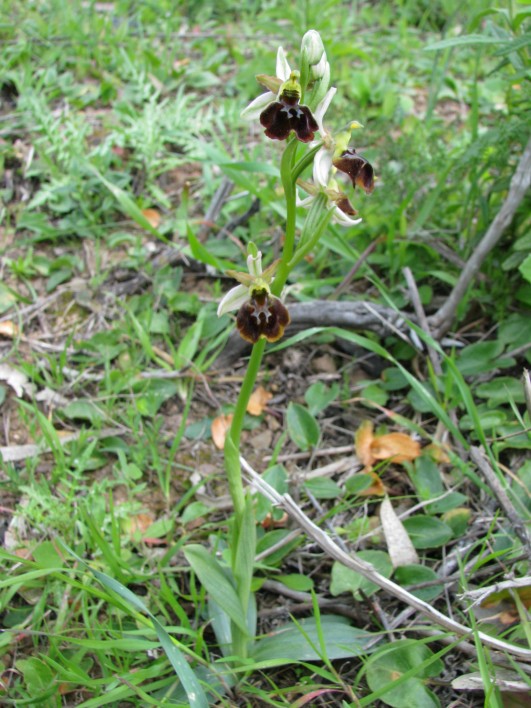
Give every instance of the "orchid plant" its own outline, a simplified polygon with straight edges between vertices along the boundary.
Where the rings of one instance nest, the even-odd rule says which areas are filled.
[[[255,523],[253,501],[243,488],[240,460],[240,439],[246,409],[258,375],[267,342],[275,342],[281,338],[290,321],[288,308],[282,301],[284,288],[293,269],[315,247],[331,220],[348,228],[361,222],[339,178],[342,172],[348,176],[353,186],[370,193],[374,187],[373,167],[349,143],[353,131],[363,126],[352,121],[346,129],[333,134],[324,123],[337,89],[330,86],[330,67],[320,34],[312,29],[303,36],[299,70],[291,69],[282,46],[277,51],[276,76],[258,75],[257,79],[267,90],[248,105],[240,115],[247,120],[259,120],[267,138],[285,142],[280,171],[286,206],[286,220],[281,258],[262,269],[262,254],[253,243],[248,244],[247,272],[227,272],[239,283],[224,296],[218,307],[219,316],[237,309],[236,326],[241,336],[253,346],[224,448],[225,465],[234,511],[229,547],[233,589],[230,602],[224,599],[225,623],[219,621],[222,599],[219,588],[198,560],[203,553],[196,548],[186,556],[213,600],[214,613],[213,624],[222,646],[230,647],[229,653],[243,660],[248,656],[254,634],[254,600],[251,587],[255,550]],[[299,234],[296,228],[296,210],[299,205],[309,209]],[[301,174],[313,165],[313,181],[301,180]],[[224,572],[213,559],[219,579]],[[306,193],[307,197],[299,197],[297,185]],[[221,630],[228,627],[227,616],[230,620],[230,632]]]

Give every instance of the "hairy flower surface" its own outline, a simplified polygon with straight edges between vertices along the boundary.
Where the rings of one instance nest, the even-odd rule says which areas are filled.
[[[301,142],[309,142],[314,139],[315,132],[319,129],[317,122],[308,106],[300,105],[301,89],[299,82],[299,73],[291,70],[282,47],[277,50],[276,77],[261,75],[256,78],[270,90],[255,99],[242,111],[241,116],[249,121],[259,118],[267,137],[278,140],[286,140],[293,131]]]
[[[270,139],[286,140],[293,130],[300,142],[310,142],[318,129],[318,124],[308,107],[300,104],[301,91],[297,72],[292,72],[289,79],[282,86],[279,93],[278,99],[265,108],[260,115],[260,122],[266,128],[265,133]]]
[[[355,149],[351,148],[347,148],[338,156],[333,158],[332,163],[339,170],[347,174],[350,178],[354,187],[358,186],[369,195],[374,189],[374,171],[372,165],[362,156],[357,153]]]
[[[261,263],[262,255],[259,251],[256,256],[249,255],[247,259],[248,273],[227,270],[227,274],[239,281],[240,285],[233,288],[225,295],[219,304],[217,314],[220,316],[232,310],[238,309],[236,324],[241,337],[247,341],[255,344],[261,337],[273,342],[281,338],[290,320],[289,312],[280,300],[272,295],[269,286],[272,281],[278,262],[273,263],[263,272]]]

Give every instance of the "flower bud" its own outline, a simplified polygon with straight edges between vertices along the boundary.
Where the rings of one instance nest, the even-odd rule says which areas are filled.
[[[310,67],[318,64],[321,60],[325,52],[323,43],[319,33],[315,30],[309,30],[303,37],[301,45],[301,52],[303,61],[306,61]]]
[[[324,52],[321,59],[318,63],[310,66],[310,80],[315,81],[321,79],[327,71],[327,65],[329,73],[329,65],[327,61],[326,55]]]

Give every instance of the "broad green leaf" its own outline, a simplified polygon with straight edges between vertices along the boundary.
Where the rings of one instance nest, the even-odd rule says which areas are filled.
[[[320,381],[317,381],[307,389],[304,396],[309,410],[312,415],[317,415],[327,408],[337,397],[339,393],[339,386],[336,382],[329,387]]]
[[[470,509],[459,507],[461,508],[454,508],[443,514],[442,519],[452,530],[454,537],[457,538],[461,537],[465,532],[471,517],[471,511]]]
[[[100,409],[89,399],[79,399],[67,404],[62,410],[63,414],[70,419],[75,419],[84,420],[94,424],[106,418],[104,412]]]
[[[318,478],[309,479],[304,482],[304,488],[312,494],[317,499],[333,499],[341,496],[342,492],[341,488],[331,479],[327,477],[316,477]]]
[[[300,543],[301,539],[296,537],[290,541],[283,544],[281,542],[291,535],[291,531],[287,529],[275,529],[268,532],[258,539],[257,544],[256,553],[261,554],[272,547],[278,545],[277,549],[267,556],[265,562],[269,565],[273,566],[278,563],[287,555]]]
[[[435,571],[431,568],[418,564],[411,564],[398,567],[395,571],[394,575],[394,579],[398,584],[407,589],[418,598],[428,602],[439,595],[444,589],[444,584],[439,584],[416,589],[412,589],[410,586],[430,581],[438,580],[439,578]]]
[[[287,412],[287,426],[290,437],[300,450],[307,450],[316,446],[319,440],[320,432],[318,423],[309,411],[301,405],[294,403],[290,403]]]
[[[234,587],[228,579],[222,567],[215,557],[205,548],[197,544],[187,545],[183,550],[185,555],[193,570],[206,590],[214,600],[232,619],[242,632],[247,633],[247,626],[245,614],[242,605]]]
[[[362,600],[363,596],[360,591],[366,596],[373,594],[379,590],[379,586],[367,579],[359,573],[335,561],[332,567],[332,571],[330,588],[330,592],[334,597],[344,592],[352,592],[356,599]],[[389,554],[383,551],[375,550],[369,550],[365,551],[361,551],[357,554],[360,559],[372,564],[376,571],[388,579],[390,577],[393,569]]]
[[[483,432],[490,432],[507,422],[508,416],[505,410],[499,408],[490,410],[486,404],[477,406],[477,418],[468,414],[463,416],[459,422],[461,430],[468,431],[475,431],[476,435],[478,432],[478,425]]]
[[[264,638],[257,641],[252,652],[252,658],[256,661],[273,661],[282,664],[288,661],[318,661],[322,658],[316,650],[320,647],[319,631],[314,618],[300,620],[300,629],[292,622],[277,628]],[[322,615],[319,620],[326,644],[327,657],[331,660],[362,655],[367,652],[367,644],[375,636],[365,631],[351,626],[345,618],[332,615]]]
[[[474,392],[478,397],[487,399],[487,403],[488,407],[495,407],[507,403],[512,400],[516,403],[525,403],[524,389],[521,381],[515,377],[505,376],[500,376],[489,381],[481,383],[475,388]]]
[[[280,464],[276,464],[266,470],[262,476],[265,481],[272,486],[275,490],[281,494],[287,493],[288,489],[288,476],[284,467]],[[281,518],[283,513],[281,509],[273,507],[271,501],[261,494],[256,494],[256,505],[255,512],[257,521],[262,522],[270,512],[274,518]]]
[[[438,708],[440,704],[437,698],[425,685],[422,679],[438,675],[443,671],[444,665],[438,658],[429,663],[434,653],[424,644],[409,640],[399,640],[390,645],[384,646],[368,659],[366,676],[368,685],[373,692],[378,692],[379,698],[387,705],[397,708]],[[382,688],[392,684],[397,685],[382,693]],[[413,676],[405,678],[407,672],[412,672]]]
[[[402,521],[415,548],[420,549],[434,548],[442,546],[450,540],[453,536],[453,531],[448,525],[436,518],[430,516],[420,515],[416,515]]]
[[[478,342],[470,345],[462,349],[456,362],[457,367],[463,376],[468,376],[475,375],[498,368],[505,368],[514,365],[515,361],[512,357],[503,357],[504,344],[498,340],[489,340],[491,341]]]
[[[39,568],[58,569],[64,565],[64,560],[58,552],[54,543],[50,541],[44,541],[33,549],[32,554],[34,561]]]
[[[283,584],[290,589],[308,593],[314,586],[314,581],[309,577],[305,575],[294,573],[295,574],[283,575],[279,575],[275,576],[275,580]]]
[[[375,479],[370,475],[361,473],[357,473],[348,479],[345,483],[345,487],[347,494],[358,495],[373,484]]]
[[[39,659],[31,656],[30,658],[17,660],[15,665],[17,670],[23,675],[25,687],[30,695],[37,703],[41,703],[44,696],[52,686],[54,677],[50,669],[44,662]],[[50,695],[58,691],[57,684],[54,691],[53,689]]]
[[[388,398],[388,393],[379,385],[375,383],[371,383],[364,387],[361,392],[362,402],[364,401],[383,406],[385,406],[387,402]]]
[[[441,495],[444,491],[444,486],[442,482],[440,470],[434,461],[426,455],[422,455],[415,460],[413,464],[407,467],[410,478],[415,488],[415,490],[420,501],[427,501]]]

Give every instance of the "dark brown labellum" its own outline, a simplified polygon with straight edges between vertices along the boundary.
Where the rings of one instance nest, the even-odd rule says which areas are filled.
[[[314,134],[318,129],[318,125],[309,108],[298,104],[298,99],[285,92],[286,96],[281,99],[283,100],[271,103],[260,115],[260,123],[266,128],[265,132],[266,136],[272,139],[283,140],[287,139],[291,131],[294,131],[299,141],[307,143],[314,139]]]
[[[356,149],[348,148],[337,158],[333,160],[333,165],[339,170],[347,174],[350,178],[354,187],[358,186],[368,194],[372,192],[374,188],[374,171],[372,165],[363,157],[356,153]]]
[[[285,328],[290,323],[290,317],[287,309],[279,299],[268,294],[265,289],[254,292],[250,300],[243,304],[238,312],[236,323],[240,334],[243,339],[254,344],[263,337],[270,342],[274,342],[280,339],[283,335]]]

